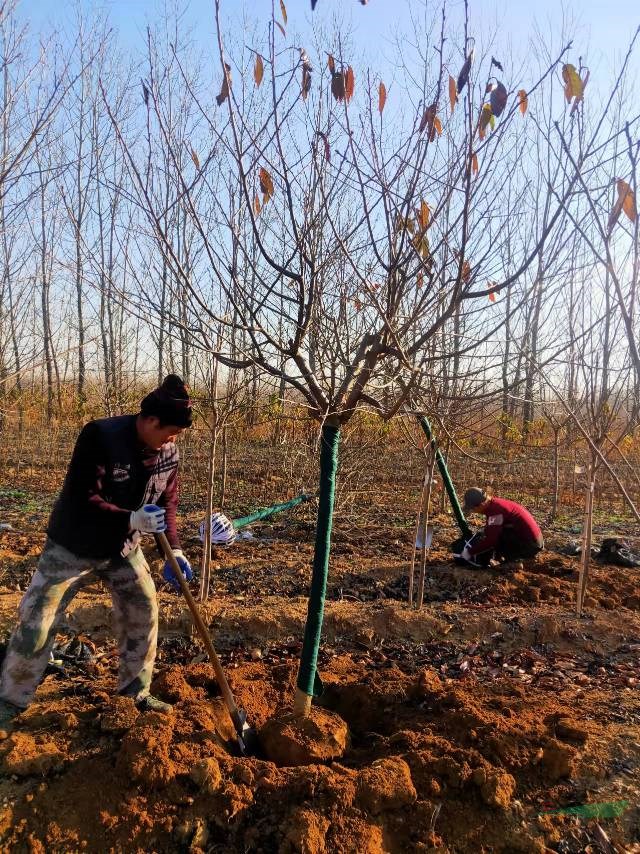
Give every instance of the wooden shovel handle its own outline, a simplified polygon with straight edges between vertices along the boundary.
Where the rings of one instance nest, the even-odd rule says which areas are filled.
[[[216,678],[222,694],[224,701],[233,720],[238,716],[238,709],[216,652],[213,645],[207,628],[197,606],[171,547],[164,533],[158,533],[157,537],[165,557],[170,564],[192,616],[193,622],[204,645],[213,666]]]

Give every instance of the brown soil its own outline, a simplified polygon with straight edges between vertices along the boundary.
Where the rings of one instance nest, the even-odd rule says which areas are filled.
[[[245,541],[218,557],[213,601],[203,609],[238,702],[255,728],[290,736],[286,762],[266,740],[260,756],[241,757],[211,669],[190,627],[188,615],[179,598],[161,588],[162,637],[153,692],[174,704],[173,714],[138,713],[128,699],[113,699],[117,661],[111,635],[109,599],[100,588],[80,594],[70,608],[65,630],[94,643],[94,661],[46,677],[31,708],[20,717],[13,733],[0,740],[0,849],[10,852],[285,852],[372,852],[455,852],[460,854],[597,851],[598,832],[605,831],[617,851],[640,852],[640,614],[640,576],[637,571],[594,566],[587,615],[580,621],[574,615],[576,560],[549,551],[516,572],[477,572],[451,566],[444,546],[455,532],[440,529],[428,570],[425,608],[419,613],[404,604],[410,535],[404,530],[394,537],[374,528],[337,535],[319,666],[326,689],[315,711],[314,743],[284,718],[292,702],[305,615],[311,548],[309,527],[292,523],[285,539]],[[0,563],[16,572],[0,593],[0,632],[11,629],[23,586],[33,568],[42,537],[0,533]],[[619,819],[590,820],[548,813],[569,805],[628,801]],[[337,743],[333,750],[315,751],[319,734]],[[336,719],[349,727],[349,743]],[[195,544],[186,545],[197,561]]]

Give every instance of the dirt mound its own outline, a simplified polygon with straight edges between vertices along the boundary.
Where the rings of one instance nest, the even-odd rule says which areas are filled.
[[[260,742],[267,757],[279,766],[297,766],[328,762],[341,758],[347,749],[349,738],[347,725],[337,714],[318,708],[313,708],[309,716],[304,718],[298,718],[287,712],[276,713],[260,730],[259,735]]]

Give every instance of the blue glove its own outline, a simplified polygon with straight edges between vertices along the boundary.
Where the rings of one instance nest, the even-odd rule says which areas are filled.
[[[193,571],[188,561],[180,549],[173,549],[173,553],[176,559],[184,577],[188,583],[193,579]],[[163,578],[168,582],[179,592],[181,590],[179,582],[175,576],[170,562],[166,560],[163,570]]]

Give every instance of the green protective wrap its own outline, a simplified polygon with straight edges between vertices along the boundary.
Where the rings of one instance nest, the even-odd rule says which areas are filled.
[[[318,653],[320,644],[328,573],[335,490],[335,485],[340,435],[340,428],[324,422],[321,434],[319,503],[311,585],[303,644],[297,681],[297,687],[308,696],[317,696],[321,689],[321,683],[316,674]]]
[[[271,515],[291,509],[301,504],[311,500],[314,496],[310,494],[302,493],[302,494],[288,501],[257,510],[243,517],[232,520],[235,529],[238,530],[256,521],[270,517]]]
[[[428,441],[431,442],[435,450],[436,462],[442,477],[443,483],[449,499],[456,521],[461,532],[466,539],[470,538],[473,532],[466,520],[444,458],[438,447],[432,432],[431,426],[426,416],[422,415],[417,417],[420,425]]]

